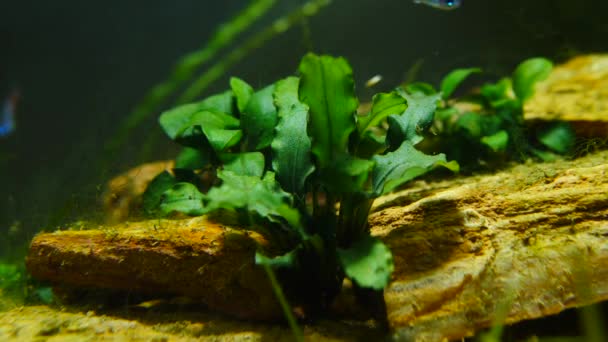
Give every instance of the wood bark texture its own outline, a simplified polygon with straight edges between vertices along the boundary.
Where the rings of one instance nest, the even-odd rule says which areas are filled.
[[[425,341],[456,340],[497,323],[509,323],[555,314],[567,308],[608,299],[608,153],[604,152],[575,161],[517,166],[498,174],[428,184],[421,182],[416,187],[383,199],[369,219],[373,233],[387,243],[395,257],[395,273],[385,292],[388,320],[396,336],[404,340]]]

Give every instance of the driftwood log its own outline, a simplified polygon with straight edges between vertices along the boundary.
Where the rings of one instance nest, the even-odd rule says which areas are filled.
[[[498,174],[467,177],[435,183],[418,182],[410,189],[379,200],[370,219],[373,234],[381,238],[390,246],[395,258],[395,274],[385,293],[388,321],[396,335],[407,339],[422,340],[458,339],[498,321],[510,323],[557,313],[567,308],[608,299],[608,151],[573,161],[516,166]],[[27,261],[28,268],[35,277],[63,284],[181,294],[200,298],[214,309],[240,317],[259,318],[277,317],[280,313],[264,274],[252,263],[256,243],[264,243],[261,237],[216,224],[203,218],[183,220],[157,220],[126,224],[109,228],[41,234],[34,238]]]
[[[257,234],[224,226],[208,220],[204,217],[182,220],[154,220],[79,231],[62,231],[40,234],[34,238],[26,261],[28,269],[34,277],[73,287],[122,290],[147,294],[174,294],[188,296],[202,301],[212,309],[240,318],[273,319],[280,317],[280,311],[265,273],[253,264],[257,245],[265,245],[263,238]]]
[[[395,259],[395,273],[385,292],[388,320],[395,334],[404,340],[435,341],[445,339],[460,339],[494,323],[510,323],[555,314],[565,309],[608,299],[608,153],[604,152],[575,161],[518,166],[498,174],[465,178],[456,181],[424,184],[384,199],[370,219],[373,232],[390,246]]]

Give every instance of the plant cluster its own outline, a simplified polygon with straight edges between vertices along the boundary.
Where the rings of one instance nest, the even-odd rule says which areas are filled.
[[[545,160],[553,160],[560,154],[565,154],[573,147],[575,136],[569,125],[563,122],[555,122],[549,125],[528,131],[524,125],[523,110],[524,104],[533,94],[536,83],[546,78],[552,70],[552,63],[544,58],[532,58],[519,63],[511,77],[505,77],[494,83],[483,84],[477,92],[455,99],[450,99],[459,85],[470,76],[482,72],[479,68],[457,69],[448,74],[442,81],[440,87],[442,100],[436,113],[432,130],[435,135],[426,142],[433,146],[430,150],[439,150],[465,167],[469,168],[477,166],[480,161],[493,162],[508,160],[522,160],[532,155]],[[433,94],[437,92],[432,85],[424,83],[415,83],[403,87],[412,93]]]
[[[176,212],[192,215],[201,215],[219,211],[231,213],[248,229],[256,230],[263,234],[278,253],[259,251],[256,255],[256,263],[271,267],[279,274],[286,291],[294,298],[311,303],[317,308],[325,307],[340,290],[344,277],[349,277],[357,287],[380,290],[386,286],[394,269],[391,251],[379,240],[370,235],[367,219],[374,199],[438,166],[458,171],[458,163],[447,162],[444,154],[426,155],[414,146],[422,141],[424,131],[430,127],[441,95],[401,90],[376,95],[369,113],[358,116],[352,69],[345,59],[307,54],[299,64],[299,76],[288,77],[256,91],[242,79],[230,79],[231,90],[163,112],[159,120],[164,133],[185,148],[176,158],[173,173],[163,172],[152,181],[144,195],[143,208],[150,215],[166,215]]]

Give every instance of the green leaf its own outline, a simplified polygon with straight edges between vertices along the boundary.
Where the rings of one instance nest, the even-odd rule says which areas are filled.
[[[211,159],[209,155],[197,149],[185,147],[175,159],[175,168],[180,169],[198,170],[203,168],[209,164]]]
[[[296,248],[282,255],[273,257],[268,257],[256,251],[255,257],[255,261],[256,265],[266,265],[276,269],[277,268],[290,268],[294,267],[297,261],[297,254],[300,249]]]
[[[162,194],[169,189],[177,183],[177,181],[168,171],[164,171],[157,175],[148,185],[142,196],[142,205],[145,215],[154,215],[160,206]]]
[[[242,113],[244,112],[255,90],[248,84],[244,81],[236,77],[230,77],[230,85],[233,92],[236,98],[238,111]]]
[[[258,152],[251,152],[247,153],[231,153],[221,154],[220,158],[224,166],[224,170],[230,171],[236,173],[236,174],[252,176],[261,178],[264,172],[264,166],[265,162],[263,153]]]
[[[410,94],[425,95],[431,95],[437,93],[437,90],[431,84],[423,82],[413,82],[415,83],[410,83],[405,85],[403,88],[406,92]]]
[[[576,136],[570,124],[563,122],[555,122],[539,133],[538,138],[541,143],[553,151],[559,153],[564,154],[571,150],[575,143]]]
[[[171,139],[175,140],[178,134],[194,123],[190,122],[193,120],[192,116],[197,113],[204,112],[209,112],[214,113],[204,116],[199,116],[198,119],[204,118],[204,123],[212,122],[215,126],[227,128],[238,128],[239,124],[238,120],[230,115],[232,112],[232,93],[230,91],[215,95],[196,103],[185,104],[166,111],[162,113],[159,119],[159,123],[165,132]]]
[[[356,156],[360,158],[367,159],[371,158],[374,155],[384,152],[386,149],[386,136],[377,134],[369,130],[364,133],[358,144],[356,152]]]
[[[393,258],[389,248],[383,242],[378,239],[368,235],[358,240],[349,249],[338,249],[338,257],[346,275],[360,286],[366,288],[371,288],[377,290],[382,290],[388,283],[394,269]]]
[[[274,178],[274,173],[270,172],[266,173],[263,179],[254,176],[240,175],[227,170],[218,170],[218,177],[224,182],[218,187],[211,188],[206,197],[208,203],[205,209],[209,212],[219,209],[245,209],[273,222],[285,222],[303,237],[305,234],[301,226],[299,212],[290,206],[293,200],[291,195],[281,190],[279,185]]]
[[[432,124],[435,111],[437,107],[437,102],[441,99],[440,94],[427,95],[417,94],[408,94],[404,92],[401,94],[407,101],[407,108],[403,114],[399,115],[392,115],[388,116],[389,128],[387,134],[387,143],[393,148],[400,146],[403,142],[407,141],[415,145],[423,139],[422,133]]]
[[[503,78],[495,83],[488,83],[483,85],[480,90],[481,94],[492,108],[498,108],[505,102],[512,101],[513,99],[510,92],[512,88],[512,82],[510,78]]]
[[[508,145],[509,136],[506,130],[501,130],[496,133],[492,135],[482,137],[480,140],[482,143],[489,147],[495,152],[505,151]]]
[[[406,141],[395,151],[382,156],[376,156],[372,158],[377,164],[372,173],[372,183],[373,193],[377,196],[387,193],[406,182],[411,180],[425,173],[438,166],[443,166],[457,173],[459,168],[457,163],[453,161],[447,162],[444,154],[431,155],[427,155],[417,150],[411,143]]]
[[[276,83],[274,98],[278,111],[279,121],[276,127],[276,134],[271,144],[273,155],[272,165],[278,180],[284,190],[291,193],[302,193],[307,178],[315,169],[311,161],[311,142],[307,132],[308,107],[299,101],[298,96],[299,79],[295,77],[290,77]]]
[[[370,172],[374,166],[374,161],[366,160],[346,155],[341,158],[333,162],[331,166],[325,169],[320,169],[320,178],[325,186],[333,193],[350,193],[359,191],[363,191],[363,187],[366,181],[368,180]]]
[[[358,106],[354,91],[354,82],[351,68],[345,59],[328,56],[318,56],[309,52],[302,60],[299,67],[301,78],[299,94],[300,100],[309,106],[310,112],[310,124],[308,129],[312,140],[312,153],[316,156],[319,167],[326,168],[342,155],[347,153],[349,135],[355,130],[355,120],[354,115]]]
[[[163,215],[166,215],[176,211],[189,215],[202,215],[207,212],[203,206],[203,201],[204,195],[198,191],[198,190],[193,184],[182,182],[176,184],[162,194],[160,202],[160,210]]]
[[[553,67],[552,62],[544,58],[531,58],[518,65],[513,75],[513,90],[518,98],[523,102],[530,98],[534,92],[534,87],[536,83],[547,78]]]
[[[275,87],[274,83],[253,94],[250,99],[246,108],[241,115],[241,121],[248,150],[260,150],[270,145],[274,136],[274,129],[278,120],[276,108],[274,104],[273,94]]]
[[[448,99],[453,93],[458,86],[467,78],[472,74],[481,72],[481,68],[466,68],[462,69],[457,69],[451,72],[446,76],[442,79],[440,87],[443,99]]]
[[[405,98],[394,91],[389,93],[379,93],[373,96],[372,108],[368,115],[359,117],[357,123],[359,135],[362,139],[365,132],[370,128],[379,125],[388,115],[397,115],[401,114],[406,110],[407,106]]]

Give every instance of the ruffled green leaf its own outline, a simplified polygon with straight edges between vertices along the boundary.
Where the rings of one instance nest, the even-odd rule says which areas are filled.
[[[305,235],[301,226],[299,212],[290,206],[293,200],[291,195],[281,190],[279,185],[274,178],[274,173],[270,172],[266,173],[263,179],[254,176],[242,175],[226,170],[220,170],[217,177],[222,180],[222,184],[218,187],[212,188],[206,195],[206,199],[207,205],[205,209],[209,212],[220,209],[244,209],[272,222],[283,222],[288,224],[292,228],[298,232],[301,236]]]
[[[451,72],[442,79],[440,87],[443,99],[448,99],[453,93],[458,86],[471,75],[477,73],[481,72],[481,68],[464,68],[462,69],[457,69]]]
[[[394,268],[393,258],[390,250],[383,242],[378,239],[368,235],[358,240],[347,249],[338,249],[338,257],[346,275],[358,285],[365,288],[370,288],[376,290],[382,290],[388,283]]]
[[[182,182],[176,184],[162,194],[160,202],[160,210],[163,215],[167,215],[173,212],[180,212],[185,214],[194,216],[198,215],[202,215],[206,213],[206,211],[203,205],[203,201],[204,195],[191,183]]]
[[[307,132],[308,106],[299,101],[298,94],[299,79],[295,77],[290,77],[276,83],[274,97],[278,112],[279,121],[276,127],[276,134],[271,144],[273,155],[272,165],[278,180],[284,190],[293,193],[303,193],[306,179],[315,169],[311,159],[311,142]]]
[[[233,92],[236,98],[238,111],[242,113],[246,108],[248,104],[250,99],[254,92],[254,89],[248,84],[244,81],[236,77],[230,77],[230,85]]]
[[[411,143],[406,141],[396,150],[381,156],[376,156],[371,158],[377,163],[372,173],[372,183],[373,193],[377,196],[388,193],[397,187],[425,173],[438,166],[442,166],[456,172],[460,169],[455,161],[447,162],[444,154],[431,155],[427,155],[417,150]]]
[[[253,94],[248,102],[247,106],[241,115],[242,128],[245,135],[245,142],[248,150],[259,150],[269,146],[274,136],[274,129],[278,120],[276,108],[274,104],[273,93],[276,85],[272,84]]]
[[[435,111],[437,107],[437,102],[441,99],[440,94],[427,95],[417,94],[409,94],[403,91],[401,95],[407,100],[407,108],[403,114],[399,115],[388,115],[389,128],[387,134],[387,142],[393,149],[399,146],[404,142],[409,142],[414,145],[423,139],[422,133],[432,124]]]
[[[405,98],[394,91],[389,93],[379,93],[373,96],[372,108],[368,115],[359,117],[357,124],[360,138],[363,138],[365,132],[370,128],[379,125],[388,115],[397,115],[401,114],[406,110],[407,106]]]
[[[264,172],[264,165],[265,163],[263,154],[259,152],[251,152],[247,153],[228,153],[220,155],[220,159],[224,165],[223,170],[230,171],[240,175],[247,175],[261,178]]]
[[[309,52],[302,60],[299,67],[301,77],[299,95],[300,100],[309,106],[310,116],[309,133],[312,139],[312,152],[317,158],[317,165],[321,168],[326,168],[341,156],[347,153],[349,135],[355,130],[355,120],[354,115],[358,106],[354,91],[354,82],[351,68],[345,59],[328,56],[318,56]]]

